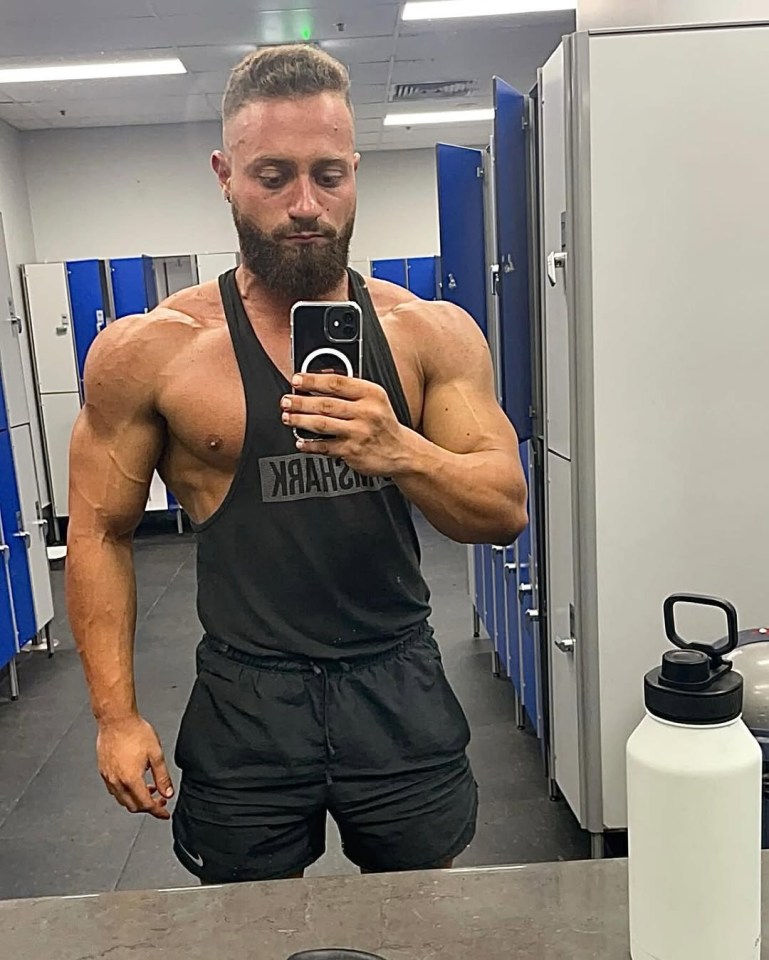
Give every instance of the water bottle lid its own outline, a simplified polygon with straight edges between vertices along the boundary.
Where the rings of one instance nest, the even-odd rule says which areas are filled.
[[[645,678],[645,704],[650,713],[662,719],[680,723],[709,725],[729,722],[739,717],[742,711],[743,693],[743,679],[722,656],[735,648],[737,641],[737,618],[735,608],[726,601],[689,594],[677,594],[668,598],[663,606],[667,638],[680,649],[665,652],[661,665],[648,673]],[[676,632],[674,617],[674,605],[681,602],[692,603],[718,607],[726,612],[729,631],[726,644],[687,643]]]

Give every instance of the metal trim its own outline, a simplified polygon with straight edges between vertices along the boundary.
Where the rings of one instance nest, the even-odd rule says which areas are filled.
[[[503,365],[501,351],[501,324],[499,296],[495,289],[493,277],[493,268],[498,265],[498,243],[496,217],[496,188],[495,173],[496,159],[495,140],[492,132],[490,136],[488,148],[482,153],[484,198],[484,214],[486,234],[485,267],[487,338],[493,362],[495,393],[499,405],[503,404]]]
[[[597,559],[595,539],[596,519],[596,483],[595,472],[591,191],[589,35],[581,32],[564,39],[566,150],[566,205],[568,213],[566,231],[569,265],[566,271],[570,348],[572,463],[572,501],[574,532],[574,563],[576,614],[579,744],[583,826],[592,833],[603,832],[602,754],[601,749],[599,640],[598,632]]]
[[[703,22],[699,23],[671,24],[651,24],[621,27],[594,28],[578,32],[573,36],[605,36],[629,34],[683,32],[723,29],[769,27],[769,22],[765,19],[758,19],[754,20]]]

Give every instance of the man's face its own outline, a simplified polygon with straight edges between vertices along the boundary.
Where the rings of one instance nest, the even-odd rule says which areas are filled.
[[[355,217],[356,197],[355,173],[359,158],[354,151],[354,132],[352,116],[341,95],[325,94],[286,100],[265,100],[249,103],[225,124],[225,153],[215,153],[211,161],[226,195],[230,197],[244,265],[261,283],[276,294],[291,300],[317,299],[335,288],[344,276]]]

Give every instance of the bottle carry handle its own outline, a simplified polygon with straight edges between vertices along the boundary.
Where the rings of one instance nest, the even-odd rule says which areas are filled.
[[[669,596],[664,602],[663,607],[665,630],[668,639],[676,646],[685,650],[696,650],[704,653],[710,658],[713,665],[717,666],[723,663],[722,658],[738,646],[738,620],[736,608],[729,601],[705,595],[680,593]],[[728,634],[725,641],[712,644],[685,641],[676,631],[674,606],[679,603],[689,603],[697,605],[717,607],[726,613]]]

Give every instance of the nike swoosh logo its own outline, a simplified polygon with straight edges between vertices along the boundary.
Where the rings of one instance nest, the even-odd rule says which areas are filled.
[[[177,840],[177,844],[184,853],[192,862],[201,867],[204,865],[203,858],[198,854],[192,854],[181,842]]]

